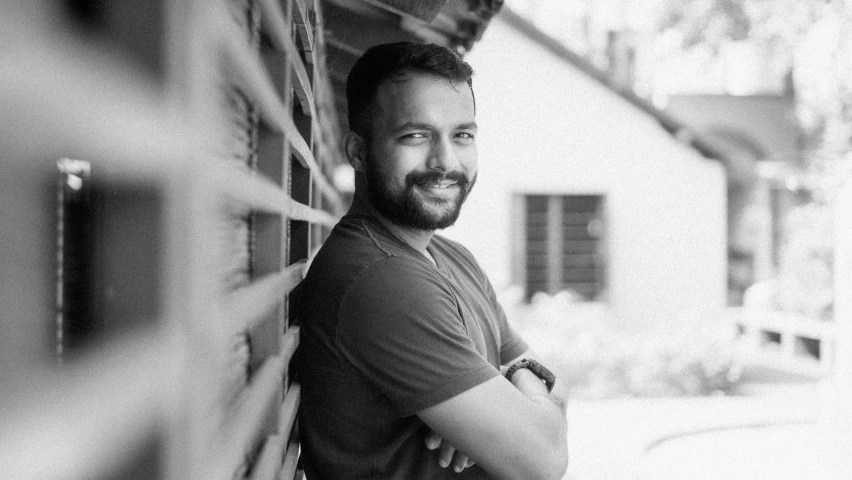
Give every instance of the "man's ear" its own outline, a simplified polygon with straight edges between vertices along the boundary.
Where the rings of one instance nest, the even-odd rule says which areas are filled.
[[[363,172],[366,153],[366,143],[362,136],[350,130],[345,133],[344,140],[344,148],[347,159],[356,172]]]

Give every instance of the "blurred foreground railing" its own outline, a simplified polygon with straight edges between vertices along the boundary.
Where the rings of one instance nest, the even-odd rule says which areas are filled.
[[[0,6],[0,157],[5,170],[0,180],[2,266],[0,298],[0,478],[33,479],[179,478],[184,479],[287,479],[298,477],[299,446],[296,419],[300,387],[288,368],[299,341],[298,326],[293,325],[288,297],[304,276],[306,263],[346,205],[326,175],[339,159],[338,147],[321,142],[338,134],[324,61],[321,14],[314,0],[219,0],[179,2],[78,2],[17,2]]]

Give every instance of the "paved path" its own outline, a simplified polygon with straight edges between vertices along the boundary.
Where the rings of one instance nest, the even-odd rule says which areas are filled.
[[[840,480],[828,471],[820,450],[821,427],[816,384],[775,384],[755,386],[743,396],[625,399],[597,401],[569,401],[569,444],[571,463],[567,480]]]

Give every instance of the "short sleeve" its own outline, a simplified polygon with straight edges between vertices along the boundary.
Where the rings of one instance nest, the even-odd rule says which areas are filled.
[[[486,279],[489,295],[489,299],[496,314],[499,326],[501,346],[500,353],[500,364],[504,365],[523,354],[529,349],[528,345],[524,339],[512,328],[508,321],[506,314],[496,297],[494,290],[491,285]]]
[[[339,315],[336,342],[342,357],[387,397],[401,416],[409,415],[449,399],[500,374],[477,350],[473,341],[468,337],[452,293],[440,277],[425,266],[406,258],[389,257],[368,268],[348,289]]]

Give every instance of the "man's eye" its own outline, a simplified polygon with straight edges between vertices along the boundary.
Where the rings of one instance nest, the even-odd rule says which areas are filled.
[[[466,132],[460,132],[456,134],[456,137],[463,140],[472,140],[474,139],[474,135],[472,133]]]
[[[427,138],[427,135],[423,133],[410,133],[405,135],[401,138],[410,139],[418,139]]]

